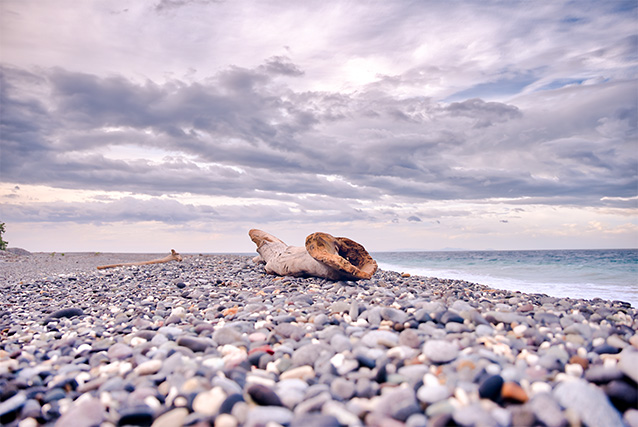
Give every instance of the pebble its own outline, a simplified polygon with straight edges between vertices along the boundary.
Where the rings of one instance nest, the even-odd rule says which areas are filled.
[[[541,392],[534,395],[534,396],[530,401],[530,406],[536,418],[549,427],[558,427],[566,425],[566,418],[560,406],[548,392]]]
[[[273,406],[265,406],[261,407],[252,408],[248,413],[244,425],[246,427],[257,427],[267,425],[270,423],[275,423],[281,425],[289,425],[293,418],[293,413],[288,408]]]
[[[280,376],[281,380],[297,378],[299,379],[308,380],[315,377],[315,373],[313,367],[308,365],[304,365],[299,367],[290,369],[284,372]]]
[[[214,344],[208,340],[201,338],[186,336],[181,336],[176,341],[177,345],[185,347],[195,352],[204,352],[209,347]]]
[[[501,397],[502,389],[504,382],[503,378],[499,375],[492,375],[483,380],[479,386],[478,391],[480,397],[492,400],[497,400]]]
[[[247,390],[248,394],[257,405],[264,406],[283,406],[283,405],[279,397],[271,388],[261,384],[254,384],[249,386]]]
[[[108,357],[112,359],[118,359],[120,360],[130,358],[133,354],[133,349],[129,346],[125,344],[121,343],[116,343],[109,347],[107,353]]]
[[[239,424],[238,423],[237,419],[231,415],[229,414],[223,413],[218,416],[215,419],[214,423],[214,427],[235,427]]]
[[[560,382],[553,391],[554,396],[560,405],[575,412],[584,423],[589,426],[609,427],[622,425],[622,419],[617,409],[612,406],[604,392],[596,386],[582,379],[573,379],[575,380]]]
[[[135,425],[142,426],[147,425],[151,425],[153,421],[153,416],[154,412],[152,408],[144,404],[142,405],[136,405],[132,407],[126,407],[120,410],[120,417],[117,423],[118,426]]]
[[[391,347],[398,344],[399,338],[398,334],[394,332],[382,330],[374,330],[367,333],[361,337],[361,344],[370,347],[374,347],[378,345],[387,347]]]
[[[355,392],[355,383],[352,382],[344,378],[336,378],[331,382],[330,386],[331,394],[339,400],[348,400],[354,396]]]
[[[213,387],[212,389],[198,393],[192,403],[192,407],[195,412],[210,416],[215,415],[219,410],[226,397],[225,393],[221,387]]]
[[[232,344],[236,342],[241,340],[242,334],[240,331],[233,327],[224,327],[217,329],[214,333],[212,337],[215,342],[220,345]]]
[[[162,365],[162,360],[149,360],[144,362],[137,366],[134,370],[136,374],[141,375],[149,375],[157,373],[161,369]]]
[[[189,414],[188,408],[175,408],[157,417],[153,422],[152,427],[170,427],[179,426],[183,425],[184,421]]]
[[[570,423],[592,425],[635,424],[638,370],[637,310],[625,304],[598,299],[590,301],[556,298],[488,288],[478,284],[380,271],[369,281],[339,282],[313,278],[278,278],[267,274],[247,257],[236,255],[187,255],[183,262],[96,271],[95,265],[122,262],[111,255],[67,255],[54,270],[46,270],[50,256],[33,255],[25,262],[4,262],[0,269],[0,305],[12,308],[0,314],[0,424],[16,427],[35,425],[98,425],[214,425],[220,427],[279,425],[371,425],[421,427],[427,425],[533,425],[562,426]]]
[[[322,414],[316,413],[310,413],[308,414],[304,414],[298,417],[295,417],[290,424],[290,427],[341,427],[341,423],[339,421],[335,416],[331,415]]]
[[[4,416],[11,413],[19,410],[24,405],[27,400],[26,393],[20,392],[0,403],[0,416]]]
[[[423,346],[423,353],[428,359],[434,363],[447,363],[457,358],[459,351],[457,345],[448,341],[440,340],[428,340]]]
[[[435,385],[425,385],[420,387],[417,392],[417,397],[421,402],[429,404],[435,403],[446,399],[452,395],[452,391],[448,387],[444,385],[437,384]]]
[[[505,399],[509,399],[515,401],[523,403],[528,400],[528,396],[524,389],[520,385],[512,381],[508,381],[503,383],[501,391],[501,397]]]
[[[80,316],[84,314],[83,310],[79,308],[66,308],[57,311],[51,314],[50,318],[54,319],[65,318],[71,318],[76,316]]]
[[[618,367],[624,374],[631,378],[634,382],[638,383],[638,351],[634,351],[627,349],[621,353],[619,362]]]

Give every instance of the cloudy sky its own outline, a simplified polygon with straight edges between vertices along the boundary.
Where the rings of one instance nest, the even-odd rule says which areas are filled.
[[[147,0],[79,1],[3,0],[0,4],[0,137],[0,222],[5,222],[9,244],[35,251],[111,251],[250,252],[255,249],[246,232],[254,227],[269,231],[291,244],[302,244],[305,236],[317,230],[353,238],[372,251],[414,249],[538,249],[638,247],[638,10],[636,1],[489,1],[297,1]]]

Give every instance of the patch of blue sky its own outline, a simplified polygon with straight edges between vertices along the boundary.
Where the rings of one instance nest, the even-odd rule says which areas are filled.
[[[481,83],[464,90],[455,93],[443,100],[445,102],[456,102],[476,98],[480,98],[484,100],[497,100],[510,97],[518,94],[522,92],[524,88],[535,82],[538,78],[528,75],[523,75],[508,79],[500,79],[494,82]]]
[[[536,89],[536,91],[551,90],[559,89],[566,86],[573,85],[579,85],[583,83],[587,79],[583,78],[565,78],[561,79],[557,79]]]
[[[584,18],[575,16],[569,16],[564,18],[559,22],[566,24],[583,24],[589,22],[589,19]]]

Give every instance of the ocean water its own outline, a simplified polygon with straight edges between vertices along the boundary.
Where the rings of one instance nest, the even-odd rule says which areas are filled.
[[[620,249],[618,250],[546,250],[524,251],[451,251],[429,252],[377,252],[372,254],[381,269],[432,277],[463,280],[486,285],[494,288],[525,292],[546,294],[551,296],[589,299],[598,298],[630,302],[633,307],[638,307],[638,249]]]

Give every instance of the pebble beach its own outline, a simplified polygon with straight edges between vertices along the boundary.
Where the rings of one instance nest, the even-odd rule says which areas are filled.
[[[371,279],[358,282],[270,276],[247,255],[184,255],[181,262],[96,270],[99,265],[150,260],[167,254],[31,253],[21,251],[0,253],[0,424],[10,426],[216,426],[220,427],[407,426],[638,426],[638,317],[636,308],[622,301],[572,299],[494,289],[480,284],[378,270]]]

